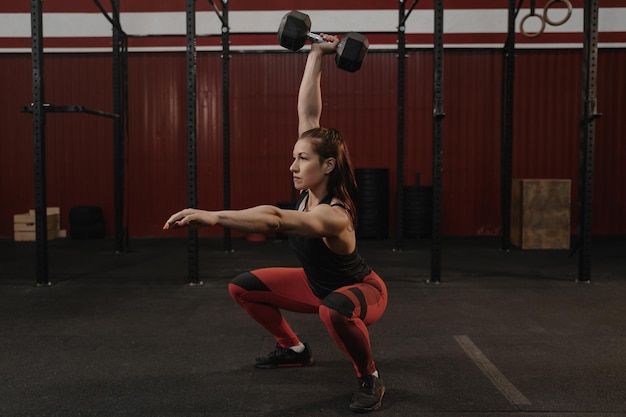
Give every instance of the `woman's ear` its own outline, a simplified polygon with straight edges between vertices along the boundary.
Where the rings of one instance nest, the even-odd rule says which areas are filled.
[[[325,165],[325,174],[328,175],[332,172],[335,167],[336,163],[336,159],[332,157],[330,157],[326,159],[324,163]]]

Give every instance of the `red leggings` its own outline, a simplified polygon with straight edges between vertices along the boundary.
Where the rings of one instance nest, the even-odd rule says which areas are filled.
[[[229,285],[229,291],[232,297],[249,315],[270,332],[282,347],[290,347],[298,344],[300,340],[286,321],[280,310],[304,313],[318,314],[336,343],[352,362],[358,377],[369,375],[377,370],[373,358],[367,327],[375,322],[382,316],[387,304],[387,290],[381,278],[374,271],[367,275],[361,283],[342,287],[322,299],[314,295],[308,284],[303,268],[263,268],[239,275]]]

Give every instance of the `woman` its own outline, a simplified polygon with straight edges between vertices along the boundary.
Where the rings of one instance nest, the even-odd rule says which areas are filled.
[[[323,56],[334,53],[338,42],[336,37],[324,35],[328,42],[313,44],[307,60],[298,96],[299,137],[294,146],[292,171],[294,187],[301,192],[296,210],[282,210],[273,206],[263,205],[243,210],[209,211],[186,209],[171,216],[164,225],[164,229],[188,226],[207,226],[218,225],[251,233],[278,231],[289,235],[290,244],[302,264],[302,268],[263,268],[240,274],[229,285],[229,291],[233,299],[254,319],[273,335],[277,343],[276,349],[265,356],[255,359],[256,368],[269,368],[312,365],[314,361],[309,345],[301,342],[282,315],[281,310],[318,314],[338,346],[352,362],[358,378],[359,388],[351,398],[350,409],[356,412],[374,411],[380,407],[385,389],[374,362],[367,327],[379,319],[386,308],[387,294],[384,282],[365,262],[358,253],[355,232],[357,220],[355,203],[356,185],[347,147],[339,131],[320,127],[322,103],[321,94],[321,72]]]

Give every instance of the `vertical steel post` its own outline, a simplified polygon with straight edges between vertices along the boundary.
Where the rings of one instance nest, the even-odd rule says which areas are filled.
[[[441,221],[442,199],[442,174],[443,170],[442,165],[443,154],[442,145],[442,127],[444,115],[443,102],[443,56],[444,52],[443,43],[444,0],[435,0],[434,21],[434,36],[433,55],[434,59],[433,78],[433,163],[433,178],[432,190],[433,195],[432,208],[431,266],[431,273],[430,282],[439,284],[441,276]]]
[[[124,134],[125,112],[122,111],[123,105],[122,100],[123,96],[122,92],[123,80],[125,76],[124,66],[122,62],[122,57],[123,43],[120,23],[119,6],[119,0],[111,0],[113,16],[112,41],[112,58],[113,108],[113,113],[119,116],[113,119],[113,149],[114,171],[114,214],[115,236],[115,249],[119,254],[125,250],[124,205],[124,177],[125,141]]]
[[[186,0],[186,59],[187,81],[187,163],[188,185],[188,207],[196,208],[198,204],[197,197],[197,119],[196,96],[196,81],[197,76],[196,69],[196,29],[195,0]],[[196,229],[188,229],[188,278],[190,285],[194,285],[199,284],[198,269],[198,234]]]
[[[32,101],[34,156],[34,175],[36,238],[36,286],[43,286],[51,285],[48,274],[47,213],[46,174],[45,130],[46,116],[44,106],[44,64],[43,41],[43,25],[42,0],[31,0],[30,8],[31,12],[32,81]]]
[[[501,117],[501,229],[501,250],[509,250],[511,247],[511,236],[510,232],[511,222],[512,174],[513,112],[514,81],[515,73],[515,26],[516,10],[515,0],[509,0],[508,5],[508,35],[503,51],[502,72],[501,105],[502,112]]]
[[[397,167],[396,184],[397,188],[396,209],[396,231],[395,250],[402,250],[403,244],[403,201],[404,179],[404,143],[405,113],[405,81],[406,63],[405,8],[405,4],[404,0],[399,0],[399,22],[397,30],[398,34],[398,72],[397,95]]]
[[[229,88],[229,70],[230,50],[229,46],[230,42],[229,37],[228,14],[228,0],[222,0],[222,33],[221,37],[222,45],[222,78],[223,82],[222,91],[223,136],[223,187],[224,209],[231,209],[230,162],[230,111],[229,99],[230,95]],[[231,232],[230,229],[224,228],[224,247],[226,252],[232,252]]]
[[[584,0],[584,30],[582,76],[582,113],[580,135],[579,170],[578,221],[579,257],[578,282],[591,282],[591,244],[592,232],[593,178],[595,131],[595,120],[600,116],[597,110],[596,88],[598,48],[598,0]]]

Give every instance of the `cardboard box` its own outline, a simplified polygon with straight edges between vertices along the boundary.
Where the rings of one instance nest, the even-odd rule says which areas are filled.
[[[14,239],[17,241],[32,241],[36,240],[35,234],[36,230],[36,225],[35,210],[31,209],[28,213],[22,213],[14,215]],[[57,207],[48,207],[46,219],[47,227],[47,233],[48,239],[53,239],[58,237],[62,237],[60,226],[60,209]]]
[[[24,214],[14,215],[14,231],[27,232],[35,232],[36,228],[35,219],[35,214],[26,213]],[[47,214],[47,231],[55,231],[60,229],[60,214]]]
[[[60,208],[58,207],[48,207],[47,206],[46,211],[48,215],[52,214],[56,214],[60,215]],[[36,210],[34,209],[30,209],[29,212],[29,214],[35,215]]]
[[[17,241],[35,241],[36,239],[35,231],[14,231],[14,240]],[[52,230],[47,232],[47,239],[50,240],[55,239],[58,237],[56,231]]]
[[[512,244],[523,249],[569,249],[570,245],[571,226],[570,219],[571,189],[571,180],[551,179],[514,179],[512,185],[511,224],[510,234]]]

